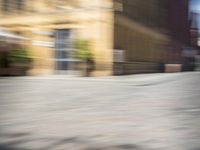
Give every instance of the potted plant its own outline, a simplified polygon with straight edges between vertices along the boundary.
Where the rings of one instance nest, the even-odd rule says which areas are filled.
[[[81,70],[84,72],[84,76],[90,76],[92,71],[94,70],[94,61],[92,52],[90,42],[87,40],[76,40],[74,44],[75,52],[75,57],[81,60],[82,60]]]
[[[30,69],[31,65],[32,59],[30,55],[27,50],[22,48],[17,48],[19,49],[11,50],[9,53],[8,57],[9,63],[9,67],[14,71],[12,71],[14,74],[15,76],[15,74],[20,75],[25,75],[28,69]]]

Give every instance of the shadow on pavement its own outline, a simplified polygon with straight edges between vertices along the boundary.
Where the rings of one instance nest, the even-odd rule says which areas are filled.
[[[60,146],[67,149],[70,144],[74,145],[72,146],[71,145],[70,149],[73,150],[73,147],[74,146],[74,149],[87,150],[142,150],[141,147],[138,146],[133,144],[109,145],[110,146],[100,144],[96,144],[94,143],[90,140],[88,140],[82,137],[82,138],[77,137],[61,138],[50,137],[44,138],[31,138],[31,134],[27,133],[6,133],[4,134],[0,134],[0,138],[3,139],[7,139],[3,141],[5,142],[0,141],[0,150],[54,150],[59,149]],[[37,147],[37,148],[34,146],[38,146],[37,143],[40,143],[40,145],[42,141],[43,142],[47,143],[46,146]],[[31,142],[35,143],[28,146],[23,146],[25,143],[25,145],[29,143]]]

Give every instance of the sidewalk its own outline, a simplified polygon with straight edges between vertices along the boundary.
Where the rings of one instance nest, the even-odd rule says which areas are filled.
[[[72,75],[50,75],[36,76],[32,76],[14,77],[3,77],[0,79],[10,79],[27,80],[31,79],[36,80],[62,80],[79,81],[98,82],[110,83],[108,82],[116,83],[131,83],[131,85],[139,86],[157,84],[162,82],[174,80],[176,76],[178,77],[189,73],[153,73],[151,74],[136,74],[132,75],[116,76],[97,77],[83,77]]]

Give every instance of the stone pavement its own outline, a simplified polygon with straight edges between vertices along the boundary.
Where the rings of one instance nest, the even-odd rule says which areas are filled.
[[[0,150],[102,150],[161,150],[200,150],[200,144],[200,73],[161,74],[137,75],[133,76],[102,78],[77,78],[73,77],[69,78],[61,77],[35,77],[1,78],[0,81]]]

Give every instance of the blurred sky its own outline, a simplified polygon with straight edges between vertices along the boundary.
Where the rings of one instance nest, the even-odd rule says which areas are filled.
[[[193,11],[200,13],[200,0],[191,0],[190,5],[190,10]]]
[[[200,15],[200,0],[190,0],[190,13],[191,11],[194,12],[199,13]],[[200,29],[200,16],[199,14],[198,21],[198,25]]]

